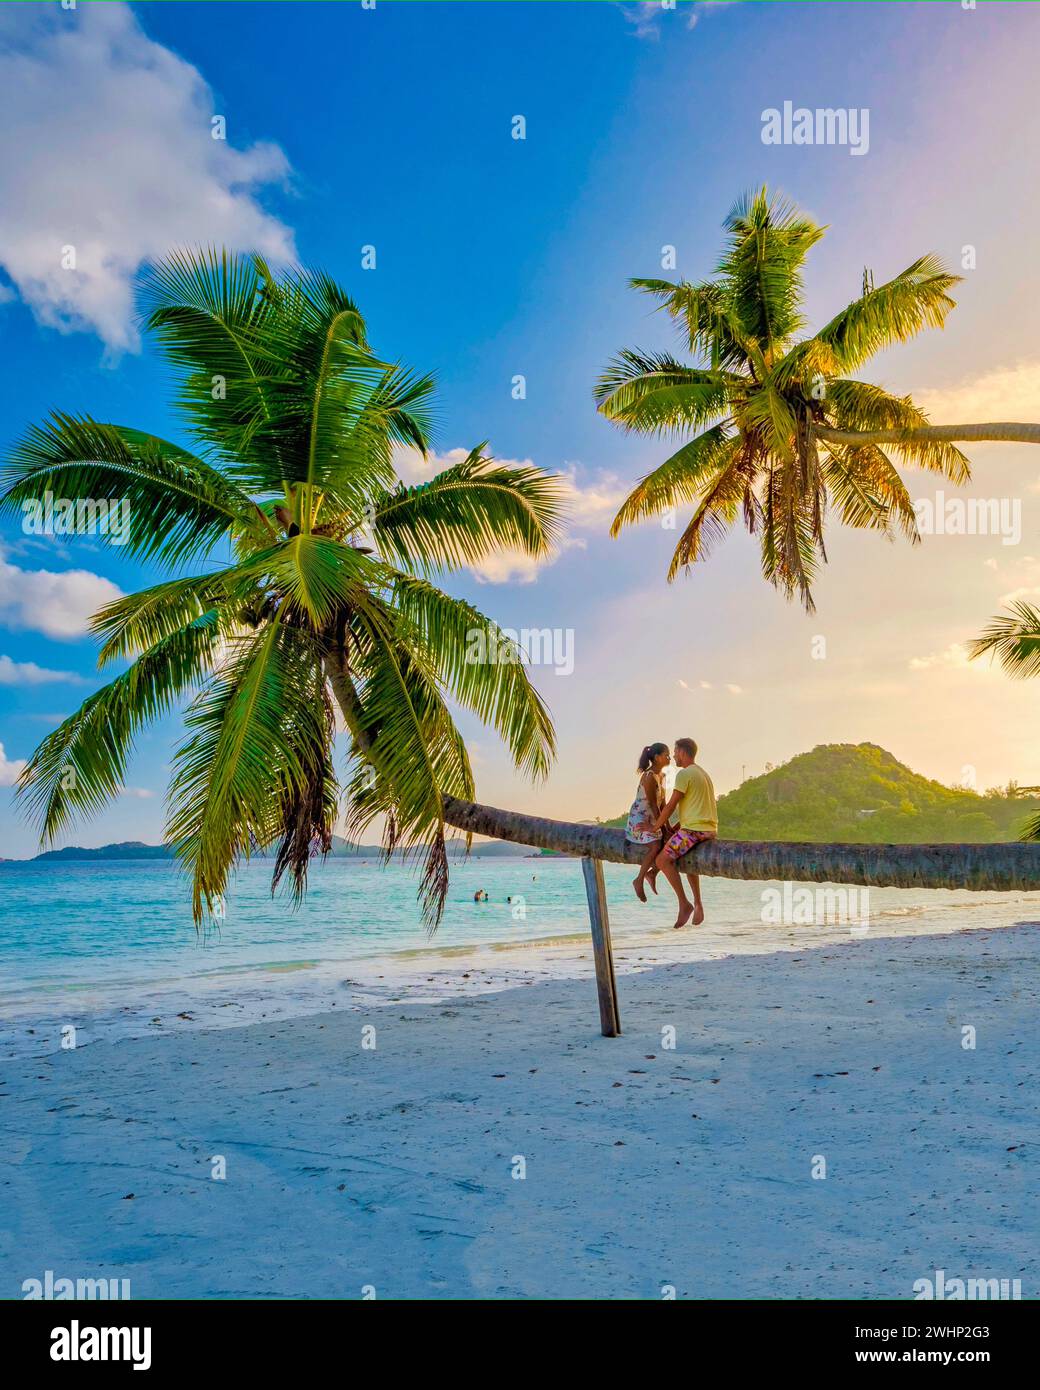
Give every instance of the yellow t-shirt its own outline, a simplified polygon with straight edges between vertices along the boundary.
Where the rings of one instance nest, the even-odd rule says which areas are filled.
[[[708,774],[695,763],[677,770],[674,781],[674,790],[681,793],[681,799],[678,804],[679,826],[685,829],[717,832],[718,825],[716,801],[712,782]]]

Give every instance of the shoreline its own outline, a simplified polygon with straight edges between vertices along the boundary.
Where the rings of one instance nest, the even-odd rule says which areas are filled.
[[[584,980],[596,1005],[590,933],[576,929],[533,938],[412,947],[345,958],[322,957],[220,965],[210,970],[159,977],[116,977],[6,989],[1,995],[0,1060],[25,1054],[46,1055],[61,1048],[61,1030],[71,1024],[77,1029],[79,1046],[101,1038],[152,1037],[157,1031],[237,1028],[272,1019],[288,1019],[404,1003],[440,1003],[449,998],[498,992],[549,980]],[[614,960],[618,980],[660,966],[803,951],[873,939],[921,938],[1040,925],[1040,895],[984,900],[956,905],[893,907],[876,913],[867,934],[842,924],[818,926],[711,923],[679,932],[659,927],[613,932]],[[996,906],[1010,919],[996,925],[980,914]],[[134,1003],[124,1002],[136,990]]]
[[[934,1274],[1020,1279],[1023,1299],[1038,1296],[1033,1098],[1039,1079],[1037,925],[883,936],[710,959],[650,962],[634,947],[621,990],[623,1037],[600,1038],[591,977],[530,980],[493,993],[473,987],[430,1003],[406,997],[240,1026],[138,1038],[102,1036],[72,1051],[6,1060],[3,1073],[4,1238],[0,1243],[0,1296],[18,1298],[24,1279],[101,1272],[131,1279],[131,1297],[360,1297],[366,1285],[380,1298],[661,1298],[669,1286],[682,1298],[914,1298],[914,1282]],[[962,1047],[963,1026],[976,1029],[977,1047]],[[822,1156],[827,1179],[812,1176]]]

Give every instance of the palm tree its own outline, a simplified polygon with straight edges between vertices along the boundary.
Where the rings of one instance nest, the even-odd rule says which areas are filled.
[[[952,888],[995,891],[1034,890],[1040,885],[1040,851],[1035,846],[1011,842],[971,844],[884,844],[714,840],[700,844],[680,861],[683,867],[704,874],[744,880],[785,881],[790,880],[922,888]],[[573,855],[620,863],[637,863],[641,857],[639,847],[626,840],[623,829],[584,822],[565,822],[450,798],[445,801],[446,819],[460,829]]]
[[[951,441],[966,427],[928,427],[926,416],[913,402],[853,376],[872,355],[929,327],[942,327],[954,303],[948,291],[959,281],[935,256],[925,255],[880,287],[865,271],[861,295],[821,329],[807,337],[802,309],[802,266],[825,231],[785,201],[762,190],[738,201],[725,223],[729,238],[714,279],[698,284],[639,278],[630,283],[653,296],[681,329],[683,346],[699,358],[699,365],[687,366],[669,354],[627,349],[616,357],[600,379],[595,392],[601,413],[627,431],[684,438],[680,448],[639,482],[619,510],[610,532],[690,502],[695,510],[676,546],[667,578],[703,559],[739,517],[760,542],[763,575],[790,598],[795,592],[812,612],[812,581],[825,558],[824,525],[828,504],[846,524],[919,539],[914,509],[902,478],[881,442],[889,442],[901,463],[929,469],[958,484],[969,478],[969,461]]]
[[[473,797],[471,762],[446,700],[470,709],[499,733],[523,772],[544,776],[555,752],[553,727],[516,650],[489,618],[431,583],[431,575],[469,565],[503,546],[544,557],[559,536],[561,494],[556,480],[533,467],[504,467],[477,449],[418,488],[398,483],[391,459],[395,444],[427,450],[432,382],[373,354],[358,306],[325,274],[298,272],[276,279],[262,260],[209,252],[173,254],[149,272],[142,288],[146,318],[180,379],[176,402],[196,452],[133,428],[55,412],[16,447],[2,478],[9,510],[54,495],[69,499],[126,498],[131,512],[125,551],[175,572],[163,582],[109,604],[93,617],[101,669],[126,658],[132,663],[42,741],[23,772],[19,789],[47,841],[119,793],[138,731],[186,699],[186,734],[173,759],[166,834],[191,876],[195,922],[220,903],[233,865],[258,848],[276,847],[272,892],[286,872],[295,898],[303,894],[311,855],[328,852],[342,797],[350,836],[381,816],[387,854],[397,845],[426,851],[420,889],[424,918],[436,925],[447,888],[444,797]],[[333,762],[337,707],[351,741],[343,786]],[[500,660],[470,660],[475,633]]]
[[[994,618],[982,635],[969,643],[969,654],[972,659],[985,655],[996,656],[1004,670],[1014,678],[1034,677],[1040,675],[1040,608],[1023,601],[1013,601],[1007,605],[1006,612]],[[1040,814],[1028,819],[1022,830],[1022,838],[1028,840],[1040,840]],[[1036,794],[1040,789],[1034,787],[1018,788],[1021,793]]]

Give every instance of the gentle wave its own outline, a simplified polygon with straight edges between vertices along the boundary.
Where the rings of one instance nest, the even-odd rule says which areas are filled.
[[[155,1000],[221,1000],[221,1009],[244,997],[260,1002],[276,988],[285,1001],[315,997],[357,970],[377,982],[397,969],[440,973],[471,957],[499,976],[556,953],[588,952],[589,927],[583,877],[575,860],[514,858],[468,860],[453,866],[444,917],[437,935],[427,936],[418,914],[414,868],[335,860],[314,868],[309,893],[298,913],[269,892],[270,865],[254,861],[236,875],[224,920],[199,935],[191,922],[184,875],[164,861],[89,862],[65,866],[0,865],[4,910],[0,931],[0,1005],[10,1018],[73,1011],[83,1017],[100,1008],[145,1014]],[[708,920],[697,936],[709,955],[808,946],[847,939],[840,926],[766,925],[764,894],[777,885],[706,878],[702,887]],[[949,930],[968,924],[1003,926],[1040,912],[1040,895],[870,889],[870,918],[877,931]],[[604,865],[615,953],[640,943],[659,953],[680,939],[673,931],[674,899],[665,887],[644,906],[631,891],[631,866]],[[476,889],[485,889],[491,902],[474,903]]]

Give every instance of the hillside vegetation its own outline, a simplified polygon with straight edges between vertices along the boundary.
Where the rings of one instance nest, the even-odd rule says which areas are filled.
[[[1020,838],[1025,820],[1040,811],[1040,796],[1019,794],[1015,788],[979,792],[947,786],[916,773],[876,744],[823,744],[758,777],[751,778],[719,799],[720,835],[727,839],[885,843],[940,843],[1008,841]],[[624,816],[610,824],[624,824]]]

